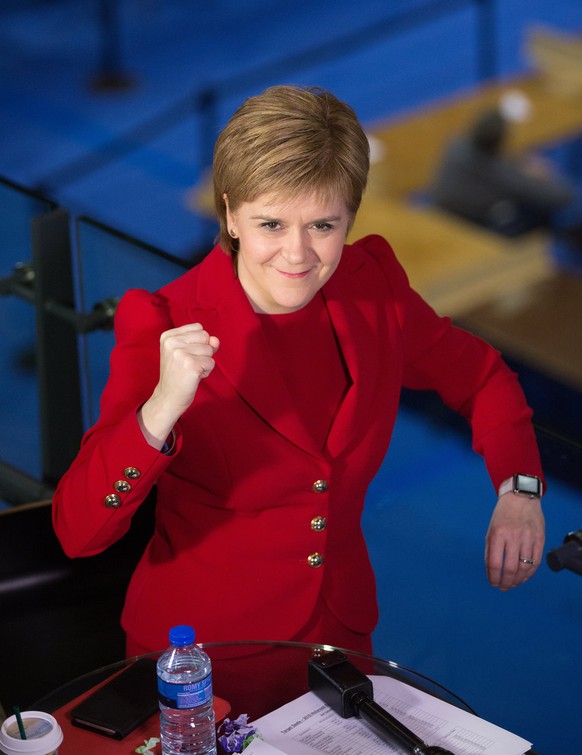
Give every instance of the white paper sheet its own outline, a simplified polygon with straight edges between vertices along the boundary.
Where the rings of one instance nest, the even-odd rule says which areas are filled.
[[[374,688],[374,700],[429,745],[437,745],[450,750],[455,755],[522,755],[530,749],[531,743],[493,724],[399,681],[386,676],[371,676]],[[254,722],[266,742],[287,755],[383,755],[390,752],[402,754],[406,751],[381,739],[365,721],[357,718],[343,719],[326,705],[314,693],[310,692]],[[264,755],[271,755],[268,749]]]
[[[266,742],[259,739],[254,739],[244,750],[245,755],[286,755],[282,751]]]

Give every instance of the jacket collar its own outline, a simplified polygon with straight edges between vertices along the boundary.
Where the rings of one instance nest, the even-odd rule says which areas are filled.
[[[305,430],[295,410],[295,403],[275,360],[271,358],[261,325],[235,275],[231,258],[216,247],[198,267],[194,290],[187,294],[188,300],[197,302],[197,306],[186,306],[184,322],[201,322],[208,331],[220,339],[220,347],[215,355],[216,365],[238,393],[271,426],[298,446],[318,457],[322,453]],[[335,456],[359,434],[353,431],[370,415],[362,413],[363,403],[370,402],[377,372],[374,360],[375,350],[366,335],[371,330],[353,287],[355,273],[362,263],[359,253],[352,254],[352,247],[345,247],[340,265],[322,291],[328,310],[352,383],[335,418],[328,440],[328,450]]]

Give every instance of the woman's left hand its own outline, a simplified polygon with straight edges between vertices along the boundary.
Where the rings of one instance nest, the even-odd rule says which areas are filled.
[[[491,585],[504,591],[517,586],[531,578],[541,563],[545,538],[545,523],[540,500],[510,492],[500,497],[493,512],[486,538],[485,561],[488,579]]]

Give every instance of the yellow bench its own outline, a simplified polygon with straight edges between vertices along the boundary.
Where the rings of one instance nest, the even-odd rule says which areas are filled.
[[[540,72],[548,88],[564,96],[569,97],[582,95],[582,37],[558,32],[542,27],[535,27],[527,31],[525,50],[530,64]]]
[[[507,239],[462,220],[430,208],[418,208],[397,200],[379,199],[368,195],[364,200],[349,238],[355,239],[371,233],[381,234],[390,242],[404,267],[414,288],[440,313],[456,317],[485,302],[511,294],[520,288],[524,288],[545,278],[550,274],[549,240],[546,234],[539,232],[528,234],[518,239]]]

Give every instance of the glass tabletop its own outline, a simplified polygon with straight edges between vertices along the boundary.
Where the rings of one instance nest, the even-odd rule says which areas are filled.
[[[309,691],[307,671],[309,660],[338,649],[360,670],[368,675],[382,675],[389,676],[437,697],[464,710],[475,713],[471,707],[457,695],[432,679],[392,661],[328,645],[296,642],[264,641],[221,642],[199,643],[200,647],[208,654],[212,661],[214,694],[230,703],[231,718],[245,712],[254,720]],[[130,658],[96,669],[61,686],[35,703],[32,708],[52,713],[105,679],[136,661],[138,657]],[[142,657],[157,658],[163,651],[159,651]]]
[[[426,676],[392,661],[328,645],[264,640],[255,641],[200,643],[199,645],[212,659],[215,711],[232,719],[246,713],[252,722],[309,692],[308,673],[309,661],[339,649],[356,668],[368,675],[388,676],[431,695],[472,714],[478,715],[465,701],[442,685]],[[54,714],[66,734],[62,746],[62,755],[106,755],[131,755],[150,737],[159,735],[157,716],[153,716],[120,742],[74,727],[71,722],[73,708],[106,680],[142,658],[157,659],[163,650],[145,655],[128,658],[94,670],[67,683],[35,703],[31,708]],[[152,683],[152,696],[156,696],[155,674]],[[156,744],[155,754],[162,752]],[[531,749],[527,755],[537,755]]]

